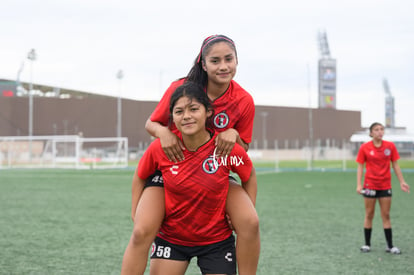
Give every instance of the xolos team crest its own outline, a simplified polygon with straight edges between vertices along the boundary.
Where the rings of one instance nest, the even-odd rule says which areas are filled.
[[[216,149],[215,148],[213,155],[206,158],[203,162],[202,167],[205,172],[209,174],[213,174],[214,173],[218,170],[219,166],[228,166],[226,165],[238,166],[245,165],[245,163],[243,157],[234,155],[229,157],[230,156],[221,156],[217,158],[215,153]]]
[[[215,173],[218,169],[219,166],[217,161],[213,156],[209,156],[208,158],[203,161],[202,167],[203,169],[206,173],[211,174]]]
[[[229,119],[228,115],[224,112],[220,112],[222,113],[218,113],[214,118],[214,125],[218,128],[225,128],[229,123]]]

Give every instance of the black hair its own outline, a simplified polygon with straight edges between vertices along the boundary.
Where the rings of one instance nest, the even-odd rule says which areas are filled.
[[[184,97],[188,97],[191,101],[194,99],[205,107],[206,111],[212,110],[212,115],[206,119],[206,127],[211,129],[213,124],[212,119],[214,115],[214,108],[212,103],[208,97],[206,92],[205,92],[203,87],[196,83],[191,81],[186,81],[185,83],[178,87],[171,96],[170,101],[169,112],[170,110],[169,125],[173,124],[172,120],[173,110],[176,103],[180,98]]]
[[[228,44],[234,51],[237,59],[237,53],[234,41],[228,37],[224,35],[214,35],[207,37],[203,42],[200,51],[195,60],[193,66],[186,77],[187,81],[191,81],[203,86],[206,87],[208,82],[208,74],[204,71],[202,63],[205,62],[205,57],[209,52],[213,45],[220,42],[224,42]]]

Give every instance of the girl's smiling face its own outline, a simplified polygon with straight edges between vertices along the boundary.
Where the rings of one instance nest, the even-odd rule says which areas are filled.
[[[211,116],[211,110],[207,111],[204,105],[200,103],[195,99],[191,99],[186,96],[183,96],[177,100],[173,108],[173,120],[178,130],[183,134],[181,135],[193,136],[205,130],[206,121],[209,116]]]
[[[203,68],[206,72],[208,76],[208,81],[218,85],[228,84],[232,80],[236,73],[237,69],[237,58],[234,49],[230,47],[228,43],[224,42],[219,42],[211,46],[203,61]]]

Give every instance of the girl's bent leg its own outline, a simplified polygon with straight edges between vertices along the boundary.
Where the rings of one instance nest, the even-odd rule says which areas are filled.
[[[230,217],[231,222],[237,235],[236,246],[236,253],[238,265],[238,271],[240,275],[252,275],[256,274],[259,259],[260,249],[260,240],[259,219],[254,206],[250,198],[243,188],[237,183],[231,180],[230,181],[226,205],[226,210]]]
[[[150,275],[166,275],[164,274],[173,275],[184,275],[187,268],[188,268],[189,262],[187,261],[167,260],[165,259],[151,259],[150,266]]]
[[[131,274],[144,274],[146,268],[148,257],[148,253],[151,245],[155,237],[159,230],[165,214],[165,203],[164,188],[160,187],[146,187],[144,190],[138,204],[135,215],[133,232],[125,252],[124,254],[121,272],[122,275]]]

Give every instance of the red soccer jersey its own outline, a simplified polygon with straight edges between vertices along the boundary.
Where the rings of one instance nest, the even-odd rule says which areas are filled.
[[[228,88],[224,94],[218,98],[214,100],[214,120],[213,120],[216,131],[220,132],[230,128],[236,129],[238,131],[241,138],[245,143],[250,143],[252,138],[254,116],[255,112],[253,97],[232,79]],[[168,125],[169,119],[169,112],[170,98],[176,88],[184,83],[186,79],[181,79],[172,83],[165,93],[150,117],[151,121],[158,122],[165,126]],[[174,129],[175,125],[170,128]]]
[[[170,162],[161,148],[159,139],[155,140],[146,151],[140,161],[137,172],[140,178],[147,179],[156,169],[161,170],[163,176],[165,195],[166,215],[158,236],[172,243],[187,246],[202,246],[222,241],[229,237],[232,232],[225,218],[225,207],[229,183],[229,174],[230,170],[238,174],[242,181],[247,181],[251,175],[252,163],[244,149],[236,143],[229,158],[219,158],[214,162],[214,135],[208,142],[200,147],[196,152],[184,150],[185,160],[177,163]]]
[[[372,141],[367,142],[361,145],[357,157],[356,161],[361,164],[366,163],[366,169],[364,183],[364,188],[378,190],[384,190],[391,189],[391,179],[390,162],[393,162],[399,159],[399,154],[393,142],[383,141],[381,147],[375,147]]]

